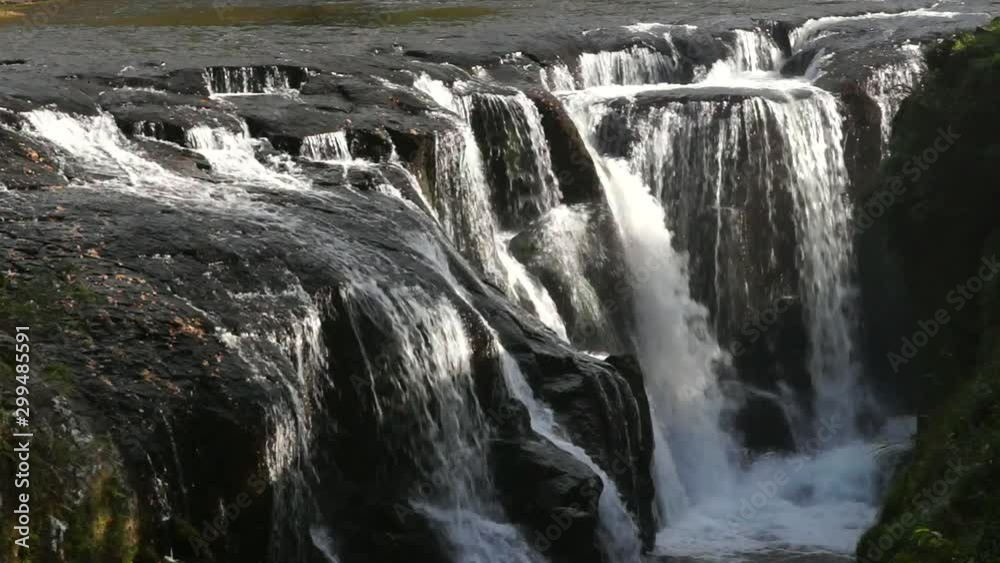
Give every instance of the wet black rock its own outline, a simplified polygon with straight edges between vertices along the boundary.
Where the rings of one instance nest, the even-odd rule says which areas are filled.
[[[102,108],[113,116],[120,129],[126,134],[132,136],[137,135],[174,143],[183,146],[191,146],[186,132],[198,127],[206,127],[222,129],[237,133],[241,132],[243,128],[242,122],[231,114],[222,110],[218,104],[206,99],[196,97],[140,90],[113,90],[103,94],[98,98]]]
[[[627,460],[632,466],[640,468],[652,468],[655,443],[652,416],[648,399],[645,389],[645,381],[638,359],[634,356],[609,356],[605,361],[616,369],[628,384],[635,399],[639,418],[638,424],[630,426],[632,434],[630,438],[633,445],[631,459]],[[662,528],[666,521],[667,515],[659,514],[650,500],[657,497],[651,471],[630,471],[626,477],[626,486],[622,486],[629,509],[636,515],[643,547],[647,552],[654,548],[656,531]],[[621,466],[613,463],[611,468],[615,474]]]
[[[551,557],[553,562],[576,563],[600,563],[602,559],[599,546],[595,541],[598,523],[598,502],[603,490],[602,482],[588,467],[544,438],[540,437],[532,440],[500,440],[493,443],[492,450],[498,477],[497,486],[505,493],[502,498],[508,514],[515,523],[522,524],[532,531],[527,541],[538,551]]]
[[[37,141],[4,127],[0,127],[0,184],[14,190],[24,190],[63,186],[67,183],[67,178],[61,172],[54,154],[46,147]]]
[[[569,204],[603,201],[603,190],[596,167],[584,141],[562,103],[554,95],[539,89],[526,92],[539,110],[550,150],[553,168],[559,182],[563,197],[563,202]]]
[[[801,302],[793,297],[783,297],[744,323],[740,336],[730,347],[737,376],[746,387],[737,391],[733,401],[740,405],[735,412],[732,423],[737,433],[742,437],[744,446],[754,452],[779,451],[794,451],[795,443],[793,437],[795,421],[789,420],[786,408],[790,405],[807,420],[812,410],[811,398],[813,393],[808,364],[810,345]]]
[[[822,48],[818,47],[811,47],[799,51],[789,57],[780,68],[781,75],[786,77],[805,76],[811,65],[815,62],[816,58],[822,56],[823,52]]]
[[[840,96],[844,109],[844,157],[851,182],[850,195],[857,201],[865,201],[877,186],[879,167],[882,161],[882,137],[883,117],[881,109],[869,93],[856,83],[844,82],[841,87]]]

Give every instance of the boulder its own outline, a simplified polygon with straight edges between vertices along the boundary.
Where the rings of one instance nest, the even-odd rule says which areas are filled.
[[[562,103],[552,94],[540,89],[526,91],[538,109],[549,145],[554,171],[559,181],[564,203],[569,204],[603,201],[603,190],[595,165],[584,141]]]
[[[601,549],[597,544],[598,504],[603,488],[601,481],[587,466],[542,437],[531,439],[495,441],[491,448],[497,475],[497,486],[502,492],[502,499],[510,519],[532,530],[528,540],[534,548],[554,562],[577,563],[602,563]]]
[[[65,186],[68,180],[61,171],[55,156],[51,150],[34,140],[6,127],[0,127],[0,185],[15,190],[26,190]]]

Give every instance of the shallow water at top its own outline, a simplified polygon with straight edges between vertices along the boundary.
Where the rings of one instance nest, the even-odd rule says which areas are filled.
[[[190,0],[175,2],[148,0],[52,0],[35,4],[5,5],[0,10],[0,59],[26,59],[30,65],[60,72],[115,71],[127,65],[174,67],[217,63],[221,60],[300,61],[323,56],[363,55],[397,45],[407,48],[459,53],[508,52],[532,40],[558,45],[561,39],[588,29],[646,22],[681,23],[727,27],[750,25],[750,16],[769,16],[798,20],[826,15],[898,11],[923,7],[964,12],[997,12],[1000,0],[892,0],[876,1],[718,0],[704,3],[691,0],[642,0],[620,3],[597,0],[506,1],[492,0],[456,0],[404,2],[398,0],[342,2],[295,0],[272,1],[252,0]]]

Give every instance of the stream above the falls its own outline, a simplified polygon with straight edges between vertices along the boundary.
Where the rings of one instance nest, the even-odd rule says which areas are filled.
[[[855,543],[874,520],[898,449],[905,449],[915,422],[873,385],[887,368],[868,361],[852,217],[855,194],[888,154],[892,118],[925,69],[920,48],[946,31],[974,27],[1000,2],[716,2],[705,4],[648,0],[622,6],[590,0],[560,1],[558,22],[541,2],[462,2],[165,3],[98,0],[61,3],[43,27],[26,27],[17,15],[0,16],[0,128],[53,164],[51,185],[2,187],[13,203],[39,198],[38,209],[107,206],[94,215],[116,244],[139,240],[122,254],[161,272],[192,260],[191,275],[162,289],[214,328],[204,336],[247,367],[245,379],[273,400],[260,412],[267,435],[255,446],[275,494],[258,537],[270,563],[361,563],[391,538],[401,554],[418,546],[461,563],[704,561],[825,563],[852,560]],[[176,542],[166,523],[182,511],[183,472],[148,456],[166,545]],[[132,209],[157,209],[145,222]],[[28,14],[38,5],[8,8]]]

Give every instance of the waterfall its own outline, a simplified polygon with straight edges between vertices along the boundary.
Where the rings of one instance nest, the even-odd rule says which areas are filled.
[[[561,91],[574,90],[576,87],[576,81],[572,73],[566,65],[562,63],[558,63],[546,68],[541,69],[540,74],[542,84],[551,91]]]
[[[526,265],[533,271],[544,270],[547,284],[557,286],[567,325],[564,330],[569,333],[569,341],[591,346],[600,346],[591,351],[607,351],[621,348],[618,335],[602,300],[589,275],[589,271],[604,251],[599,233],[591,231],[596,221],[593,211],[585,205],[566,206],[562,205],[548,212],[534,227],[536,236],[532,241],[531,256],[524,259],[531,260]]]
[[[471,124],[474,102],[468,97],[456,95],[444,84],[424,74],[416,79],[414,86],[456,115],[455,129],[435,133],[436,171],[432,204],[448,237],[466,258],[479,265],[487,276],[557,333],[564,336],[566,329],[548,292],[510,255],[507,243],[511,235],[502,232],[491,199],[491,189],[486,178],[483,156]],[[502,105],[493,98],[486,98],[492,105],[501,105],[517,129],[513,132],[521,147],[527,147],[525,155],[533,158],[534,176],[540,183],[538,197],[531,198],[532,206],[540,213],[546,211],[558,201],[558,192],[537,110],[521,92],[510,105]]]
[[[488,94],[479,93],[472,95],[469,101],[468,121],[475,131],[488,170],[494,211],[505,228],[517,228],[542,215],[561,201],[561,193],[552,167],[548,144],[541,123],[541,117],[536,107],[524,93],[518,91],[511,95]]]
[[[531,420],[532,429],[584,464],[598,475],[604,486],[599,502],[600,534],[604,549],[609,558],[609,563],[635,563],[639,561],[641,548],[638,541],[638,530],[623,503],[616,484],[603,469],[598,466],[584,450],[567,439],[555,421],[552,411],[536,398],[515,360],[501,347],[500,354],[505,381],[513,396],[527,407]]]
[[[304,80],[301,76],[293,76],[287,69],[274,65],[247,67],[208,67],[203,73],[203,78],[210,95],[266,94],[287,93],[294,93]],[[304,70],[296,74],[304,74]]]
[[[532,305],[533,312],[541,322],[550,328],[564,341],[569,341],[567,329],[551,296],[542,284],[528,272],[524,266],[508,253],[500,253],[502,264],[507,273],[507,279],[508,287],[517,288]]]
[[[774,160],[781,139],[771,139],[769,115],[766,102],[759,98],[750,98],[725,106],[711,102],[677,102],[653,109],[646,116],[633,116],[629,125],[638,132],[640,140],[631,153],[630,165],[652,189],[655,197],[663,202],[678,246],[690,252],[692,287],[700,301],[711,305],[715,331],[720,337],[736,335],[746,315],[770,305],[766,299],[756,299],[755,272],[734,270],[732,259],[740,255],[753,255],[761,271],[779,267],[777,253],[766,245],[778,231],[775,219],[781,212],[775,200],[779,178]],[[755,211],[759,214],[761,206],[768,220],[760,224],[750,224],[746,216]],[[761,229],[752,240],[746,240],[747,227]],[[752,204],[755,209],[743,209]]]
[[[739,72],[762,71],[774,71],[782,57],[781,50],[770,36],[759,30],[734,30],[733,42],[726,45],[730,52],[729,60],[733,70]]]
[[[854,349],[857,318],[857,291],[852,281],[853,265],[852,236],[849,228],[850,210],[843,195],[849,183],[843,152],[842,120],[835,97],[823,91],[816,91],[810,98],[785,104],[770,103],[769,107],[786,140],[785,166],[790,173],[790,182],[796,206],[802,288],[812,349],[809,368],[816,394],[816,414],[822,421],[835,417],[852,427],[866,398],[859,386],[859,368]]]
[[[358,323],[363,319],[373,322],[386,337],[378,343],[378,356],[393,358],[388,363],[372,355],[366,356],[379,422],[389,427],[407,427],[413,430],[406,440],[408,452],[420,470],[420,484],[430,488],[430,495],[410,499],[411,505],[442,526],[446,538],[456,552],[456,560],[489,563],[541,563],[540,559],[515,528],[505,521],[489,476],[486,449],[490,434],[485,415],[474,394],[472,345],[460,313],[446,298],[431,296],[418,287],[381,288],[373,281],[353,283],[341,291],[357,334],[364,334]],[[392,394],[378,393],[378,389],[392,389]]]
[[[650,107],[633,102],[644,90],[669,92],[673,85],[607,87],[559,93],[579,128],[589,140],[623,241],[635,296],[635,345],[646,380],[657,435],[654,472],[660,509],[668,520],[657,541],[659,552],[678,556],[735,554],[769,549],[774,534],[792,546],[847,553],[858,536],[853,523],[872,519],[874,466],[853,425],[866,400],[854,356],[856,290],[852,284],[853,259],[848,226],[849,210],[843,196],[847,183],[840,115],[835,97],[802,81],[781,79],[774,71],[780,57],[770,40],[745,31],[737,34],[728,58],[719,62],[701,83],[683,87],[691,99],[669,102],[669,93]],[[744,468],[737,468],[734,441],[719,427],[725,404],[714,371],[729,360],[715,341],[716,334],[732,334],[745,315],[769,303],[754,296],[762,284],[753,275],[794,269],[811,344],[807,367],[815,389],[815,422],[798,429],[808,453],[796,458],[763,458]],[[788,464],[806,471],[775,491],[746,521],[740,518],[741,502],[750,500],[766,474]],[[625,160],[599,155],[608,129],[622,124],[635,134]],[[794,522],[795,515],[824,520],[825,538]],[[795,248],[783,248],[782,233],[795,232]],[[715,321],[698,300],[707,296]],[[734,88],[734,95],[713,99],[727,88]],[[753,270],[743,271],[740,261],[749,259]],[[755,239],[747,240],[747,229],[752,227]],[[793,403],[781,407],[795,414]]]
[[[224,128],[197,126],[185,132],[186,141],[189,146],[206,157],[215,172],[240,183],[247,183],[269,188],[280,188],[296,190],[305,190],[309,188],[309,183],[288,173],[278,171],[273,167],[265,165],[257,158],[255,150],[260,142],[251,137],[244,122],[241,132],[234,132]]]
[[[631,85],[667,82],[678,66],[678,62],[674,59],[647,47],[634,46],[622,51],[604,51],[596,53],[584,53],[579,56],[579,64],[582,88],[611,85]]]
[[[598,162],[602,181],[622,238],[635,303],[636,333],[634,337],[660,439],[656,444],[655,461],[657,475],[672,480],[658,483],[658,503],[668,518],[682,509],[685,499],[695,502],[730,482],[733,444],[719,426],[723,400],[717,385],[714,365],[725,358],[709,329],[708,312],[690,296],[686,257],[673,251],[671,231],[667,230],[663,208],[625,161],[601,158],[591,147],[592,154]],[[582,93],[568,100],[568,108],[581,131],[594,143],[596,126],[605,109]]]
[[[911,92],[926,71],[926,67],[919,46],[915,45],[903,45],[900,50],[903,60],[890,64],[876,67],[868,77],[862,83],[863,88],[879,106],[881,117],[882,149],[883,155],[888,155],[888,149],[891,136],[893,120],[903,101]]]
[[[300,150],[300,155],[308,159],[319,161],[350,161],[352,158],[347,137],[344,131],[314,135],[303,138]]]
[[[458,130],[435,133],[436,175],[434,182],[434,193],[431,199],[446,234],[464,256],[482,269],[487,276],[503,287],[502,267],[499,255],[501,251],[498,244],[499,229],[489,201],[488,187],[483,173],[482,158],[470,127],[460,123]]]
[[[53,144],[72,157],[88,172],[106,175],[110,169],[126,179],[124,187],[139,190],[145,187],[155,187],[165,183],[171,185],[180,180],[158,164],[143,157],[122,134],[111,115],[102,113],[92,117],[79,117],[49,110],[36,110],[23,114],[30,133]]]
[[[269,405],[268,418],[272,429],[265,450],[266,466],[275,501],[272,506],[270,542],[271,560],[307,561],[307,543],[316,541],[309,530],[323,527],[310,487],[320,478],[312,463],[314,444],[314,414],[320,406],[322,392],[332,386],[326,366],[327,350],[323,342],[319,309],[308,294],[299,286],[280,294],[241,294],[231,296],[251,307],[267,310],[266,304],[271,304],[292,312],[291,318],[274,319],[268,315],[258,315],[259,321],[235,334],[221,328],[217,336],[221,342],[240,356],[253,372],[255,378],[275,384],[279,391],[276,400]],[[275,363],[273,350],[285,351],[287,363]]]
[[[819,89],[803,90],[800,84],[780,96],[776,92],[727,103],[704,101],[669,102],[642,115],[629,115],[630,127],[639,133],[628,164],[667,209],[668,223],[678,235],[680,247],[690,252],[698,295],[712,306],[715,334],[739,339],[739,326],[747,318],[770,306],[777,295],[760,291],[769,281],[761,272],[797,270],[812,346],[809,369],[816,392],[817,416],[853,421],[865,394],[858,387],[858,374],[853,343],[857,327],[856,292],[851,281],[853,262],[847,205],[843,196],[848,186],[839,113],[835,97]],[[796,264],[789,264],[779,234],[790,227],[795,229],[798,243]],[[784,225],[788,212],[794,211],[793,225]],[[745,230],[751,228],[754,238],[748,240]],[[598,124],[602,116],[590,117]]]

